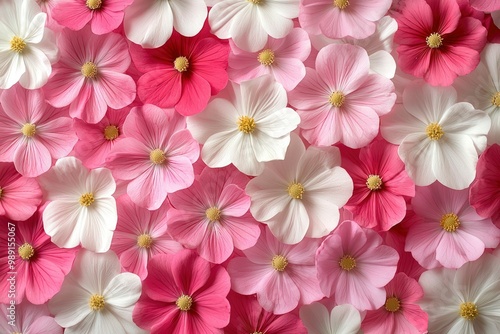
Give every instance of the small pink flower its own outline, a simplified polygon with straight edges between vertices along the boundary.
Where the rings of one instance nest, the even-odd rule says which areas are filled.
[[[25,300],[22,303],[15,305],[15,318],[14,325],[9,324],[11,312],[10,308],[12,304],[0,304],[0,332],[5,333],[40,334],[63,334],[63,328],[56,323],[55,319],[50,314],[48,307],[45,305],[33,305]],[[5,292],[9,290],[1,290]]]

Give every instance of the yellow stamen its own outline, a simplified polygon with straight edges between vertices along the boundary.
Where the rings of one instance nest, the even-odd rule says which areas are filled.
[[[185,295],[183,294],[176,300],[176,304],[178,308],[182,311],[188,311],[191,309],[193,301],[191,297],[189,295]]]
[[[280,255],[275,255],[272,259],[272,266],[275,270],[280,272],[284,271],[288,264],[288,262],[286,258],[284,256]]]
[[[369,190],[373,191],[381,189],[382,185],[382,180],[380,176],[378,175],[369,175],[369,177],[367,179],[366,184]]]
[[[153,240],[151,236],[149,234],[143,233],[137,237],[137,245],[141,248],[145,248],[149,249],[151,247]]]
[[[24,136],[28,137],[32,137],[35,135],[36,131],[36,125],[31,123],[25,123],[22,128],[21,131]]]
[[[500,107],[500,91],[498,92],[496,92],[493,96],[491,100],[491,102],[494,106],[499,107]]]
[[[262,65],[269,66],[273,64],[275,59],[275,55],[273,51],[270,49],[265,49],[258,54],[258,60]]]
[[[86,0],[86,4],[89,9],[93,10],[100,9],[102,5],[102,0]]]
[[[334,0],[333,2],[334,6],[340,9],[344,9],[349,5],[349,1],[347,0]]]
[[[1,199],[4,193],[4,191],[0,186],[0,199]]]
[[[444,132],[441,126],[437,123],[430,123],[426,128],[426,130],[425,130],[428,137],[432,140],[439,140],[444,134]]]
[[[11,50],[18,53],[22,53],[26,47],[26,42],[21,38],[17,36],[15,36],[11,39],[10,44],[10,46]]]
[[[478,309],[476,305],[474,303],[470,302],[465,302],[460,305],[460,309],[459,313],[461,317],[467,320],[471,321],[475,319],[478,315]]]
[[[109,125],[105,127],[104,132],[104,138],[109,141],[111,141],[115,139],[119,136],[120,133],[118,127],[114,125]]]
[[[246,0],[249,2],[255,5],[260,5],[258,4],[262,3],[263,0]]]
[[[150,161],[154,164],[159,165],[157,164],[162,164],[165,162],[166,158],[163,151],[160,149],[156,149],[150,152]]]
[[[90,79],[94,79],[97,75],[98,72],[97,67],[93,62],[87,62],[83,64],[81,68],[81,72],[83,76]]]
[[[253,118],[248,116],[240,116],[238,119],[237,123],[238,127],[238,130],[246,134],[252,134],[256,127],[256,124]]]
[[[99,311],[103,309],[105,305],[105,301],[103,296],[99,294],[93,294],[90,298],[89,303],[90,309],[93,311]]]
[[[85,193],[83,194],[82,194],[79,200],[79,203],[83,206],[87,207],[91,205],[95,200],[94,201],[94,197],[92,193]]]
[[[293,182],[288,186],[287,191],[290,197],[294,198],[295,199],[302,199],[303,195],[303,194],[305,190],[302,184],[301,183]]]
[[[426,38],[426,42],[429,48],[438,48],[441,46],[442,46],[443,39],[439,33],[432,33],[427,37]]]
[[[189,67],[189,62],[187,58],[183,56],[179,56],[181,57],[177,57],[174,61],[174,67],[178,72],[182,72],[187,71],[187,70]]]
[[[443,215],[440,221],[440,225],[443,229],[444,230],[448,232],[454,232],[458,229],[460,225],[460,221],[458,216],[456,214],[452,213],[448,213],[448,214]]]
[[[212,222],[220,220],[221,214],[221,210],[216,207],[211,207],[207,209],[206,209],[205,213],[207,218]]]
[[[338,108],[342,106],[345,100],[345,96],[342,92],[338,91],[335,91],[330,95],[329,100],[330,104]]]
[[[390,312],[395,312],[399,310],[401,306],[400,305],[400,301],[398,298],[394,297],[389,297],[391,298],[387,298],[385,305],[385,309]]]
[[[354,258],[352,256],[348,255],[345,255],[340,259],[339,264],[340,266],[343,270],[350,271],[356,267],[356,262]]]
[[[28,243],[25,243],[18,248],[18,253],[20,257],[24,260],[29,260],[33,257],[35,253],[34,249],[32,245]]]

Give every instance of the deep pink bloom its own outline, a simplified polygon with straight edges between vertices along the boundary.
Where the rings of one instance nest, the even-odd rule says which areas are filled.
[[[259,223],[249,214],[250,198],[244,191],[248,178],[233,167],[214,169],[206,167],[190,187],[172,194],[168,197],[173,208],[168,211],[168,230],[175,239],[189,248],[196,248],[201,257],[213,263],[221,263],[228,259],[235,248],[242,250],[251,247],[256,243],[260,233]]]
[[[345,148],[341,148],[342,158],[342,165],[347,171],[353,180],[354,188],[353,195],[345,207],[353,213],[353,219],[363,227],[372,228],[381,231],[386,231],[403,220],[406,213],[406,197],[414,197],[415,191],[414,184],[405,171],[405,167],[398,155],[398,146],[389,144],[381,139],[375,139],[372,143],[358,151]]]
[[[77,138],[72,126],[72,120],[68,117],[66,110],[56,109],[47,104],[41,90],[27,90],[16,84],[11,88],[4,91],[0,98],[0,139],[0,161],[14,162],[17,171],[25,176],[34,177],[46,172],[52,165],[53,159],[63,158],[72,150]]]
[[[72,31],[68,29],[64,29],[58,39],[58,45],[60,52],[60,61],[53,66],[53,74],[44,88],[48,102],[56,107],[69,106],[70,117],[81,119],[88,123],[97,123],[104,117],[108,107],[119,109],[129,105],[136,97],[136,88],[134,80],[129,76],[124,74],[131,62],[126,43],[123,37],[114,33],[99,36],[92,33],[89,27],[85,28],[77,32]]]
[[[485,45],[487,32],[478,19],[471,17],[462,17],[459,6],[456,0],[414,0],[407,2],[402,12],[395,15],[398,23],[398,29],[394,36],[394,42],[398,44],[398,63],[403,71],[423,79],[432,85],[448,86],[452,84],[455,78],[469,73],[476,67],[480,60],[480,53]]]
[[[122,23],[124,15],[124,9],[134,1],[132,0],[60,0],[52,10],[53,18],[60,24],[73,30],[81,30],[89,21],[93,33],[99,35],[105,34],[111,32],[115,29]]]
[[[151,103],[163,108],[175,107],[176,111],[185,116],[197,114],[205,108],[211,96],[216,94],[226,86],[228,79],[226,70],[228,62],[229,46],[227,41],[223,41],[210,34],[207,25],[201,32],[193,37],[185,37],[174,31],[169,40],[162,46],[156,49],[143,49],[140,45],[130,44],[130,53],[136,67],[144,73],[137,83],[138,96],[145,103]]]
[[[151,334],[179,333],[197,333],[201,334],[222,333],[221,329],[229,323],[230,315],[230,305],[226,297],[230,289],[230,279],[225,269],[219,265],[211,267],[210,263],[198,256],[193,251],[185,250],[174,255],[166,254],[160,254],[151,259],[148,265],[148,277],[144,280],[142,294],[133,311],[133,320],[140,327],[151,330]]]
[[[33,305],[25,300],[22,303],[15,305],[15,317],[14,326],[9,324],[11,312],[10,311],[11,304],[0,304],[0,332],[5,333],[40,334],[63,334],[63,328],[59,326],[53,317],[51,316],[47,305]]]
[[[168,194],[188,187],[194,182],[193,163],[199,158],[199,146],[185,127],[185,119],[172,109],[164,110],[148,104],[141,107],[134,107],[125,120],[123,128],[126,137],[115,145],[107,159],[106,165],[112,170],[114,178],[125,180],[131,180],[127,187],[127,193],[135,204],[150,210],[158,209],[165,200]]]

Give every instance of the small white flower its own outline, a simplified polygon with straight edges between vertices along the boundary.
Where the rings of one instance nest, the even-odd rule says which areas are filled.
[[[356,334],[360,331],[361,325],[361,317],[358,310],[349,304],[335,306],[330,313],[324,305],[318,302],[311,303],[313,304],[303,306],[300,310],[300,317],[308,331],[309,334]]]

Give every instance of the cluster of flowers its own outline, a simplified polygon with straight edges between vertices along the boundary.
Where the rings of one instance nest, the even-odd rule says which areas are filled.
[[[2,333],[130,334],[141,333],[317,334],[500,333],[500,49],[500,1],[493,0],[41,0],[0,0],[0,292]]]

